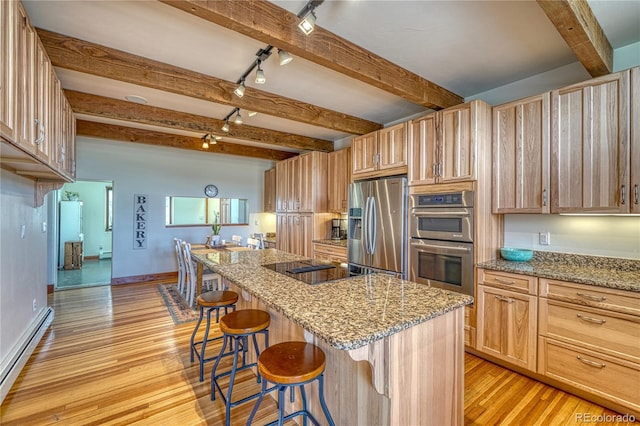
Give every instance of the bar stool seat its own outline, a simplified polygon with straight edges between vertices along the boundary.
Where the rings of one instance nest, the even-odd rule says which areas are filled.
[[[223,316],[220,320],[220,329],[223,333],[224,341],[220,354],[224,354],[228,343],[232,347],[234,357],[231,370],[218,374],[217,369],[223,356],[218,356],[211,373],[211,399],[215,400],[216,389],[220,392],[221,397],[225,403],[225,424],[230,426],[230,409],[255,398],[261,394],[255,394],[236,401],[232,401],[232,393],[236,372],[257,366],[257,362],[246,364],[246,356],[248,349],[248,337],[252,337],[256,360],[261,356],[256,336],[260,334],[264,334],[264,347],[269,348],[268,335],[268,328],[270,324],[270,316],[268,312],[254,309],[247,309],[233,312]],[[219,384],[219,379],[226,376],[230,376],[226,397]],[[242,352],[242,364],[238,366],[239,351]],[[261,381],[260,373],[257,380]]]
[[[320,424],[308,410],[304,385],[315,380],[319,381],[319,397],[321,406],[329,425],[335,425],[324,399],[323,379],[326,361],[325,353],[318,347],[310,343],[294,341],[281,343],[271,346],[263,351],[258,360],[258,371],[263,380],[261,392],[248,420],[247,424],[250,425],[264,396],[274,388],[278,389],[278,400],[279,416],[278,420],[268,424],[271,425],[282,425],[285,421],[302,414],[305,425],[308,417],[316,426]],[[285,416],[284,411],[285,390],[295,386],[299,387],[301,393],[303,409]],[[276,384],[273,388],[267,389],[267,381]]]
[[[200,309],[199,317],[191,337],[190,344],[190,352],[191,362],[194,362],[194,354],[198,357],[199,363],[199,379],[201,383],[204,379],[204,364],[221,356],[228,355],[232,353],[222,354],[222,353],[212,357],[205,358],[206,347],[208,343],[216,340],[223,339],[223,334],[210,339],[209,338],[212,311],[216,311],[216,323],[218,323],[220,318],[220,311],[222,308],[227,315],[229,309],[235,312],[235,304],[239,297],[237,293],[230,291],[210,291],[198,295],[196,302]],[[203,319],[205,308],[207,311],[207,317],[204,337],[202,341],[195,341],[195,338]],[[198,352],[198,346],[200,346],[200,350]]]

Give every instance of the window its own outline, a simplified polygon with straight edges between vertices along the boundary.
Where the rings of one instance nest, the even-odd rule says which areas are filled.
[[[113,189],[111,186],[107,186],[106,188],[105,213],[106,220],[106,224],[105,231],[112,231],[113,219]]]

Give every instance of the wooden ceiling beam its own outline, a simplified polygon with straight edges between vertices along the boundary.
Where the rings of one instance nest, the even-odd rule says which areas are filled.
[[[298,29],[299,18],[294,14],[268,1],[262,0],[223,1],[209,0],[159,0],[164,3],[206,20],[281,49],[300,57],[371,85],[420,105],[437,110],[460,104],[464,102],[462,97],[316,25],[311,35],[306,36]]]
[[[186,136],[122,126],[81,120],[76,121],[76,136],[81,136],[136,143],[192,150],[210,153],[224,154],[280,161],[297,155],[296,153],[219,141],[215,144],[210,144],[208,149],[202,148],[202,139]]]
[[[586,0],[537,0],[539,5],[551,21],[582,64],[592,77],[597,77],[609,74],[613,71],[613,49]]]
[[[246,125],[236,125],[231,122],[229,132],[213,132],[213,129],[220,129],[225,121],[208,117],[146,105],[142,105],[122,100],[69,90],[64,91],[74,113],[109,118],[118,120],[201,133],[214,133],[224,137],[244,140],[303,150],[312,150],[328,152],[333,151],[333,142],[309,137]]]
[[[41,29],[36,29],[51,61],[54,66],[187,96],[233,107],[238,107],[266,114],[351,134],[365,134],[382,128],[380,124],[289,98],[283,97],[247,86],[243,98],[236,97],[233,92],[238,84],[214,77],[96,44]]]

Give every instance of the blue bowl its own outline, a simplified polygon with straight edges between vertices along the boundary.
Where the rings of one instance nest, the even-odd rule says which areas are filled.
[[[522,249],[512,248],[501,248],[501,254],[504,259],[511,261],[521,262],[525,262],[531,260],[533,256],[533,250]]]

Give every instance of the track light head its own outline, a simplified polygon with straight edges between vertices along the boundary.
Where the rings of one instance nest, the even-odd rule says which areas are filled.
[[[281,49],[278,49],[279,63],[281,66],[290,63],[293,59],[293,57],[287,52]]]
[[[303,17],[298,26],[305,35],[308,35],[314,30],[316,17],[312,8]]]
[[[242,98],[245,92],[246,87],[245,86],[245,82],[243,78],[241,82],[236,88],[234,91],[234,94],[240,98]]]
[[[247,110],[247,115],[250,117],[252,117],[258,114],[257,113],[256,111],[251,111]]]
[[[259,59],[258,62],[256,73],[255,83],[258,84],[263,84],[266,82],[266,78],[262,69],[261,68],[261,62]]]
[[[211,136],[208,134],[204,136],[203,135],[202,141],[203,139],[202,145],[202,149],[208,149],[209,147],[208,138]]]
[[[225,124],[222,126],[221,130],[224,132],[229,132],[229,124],[228,120],[229,119],[225,120]]]
[[[238,109],[234,122],[234,123],[239,125],[243,123],[242,116],[241,118],[240,110]]]

